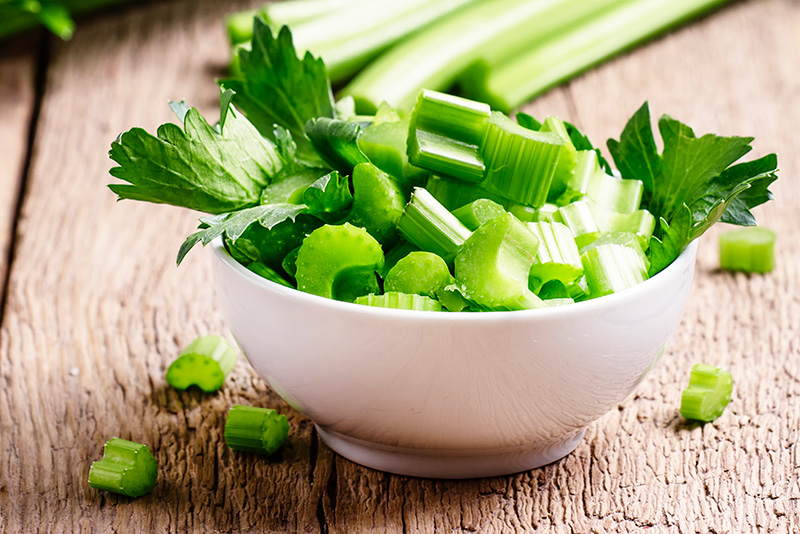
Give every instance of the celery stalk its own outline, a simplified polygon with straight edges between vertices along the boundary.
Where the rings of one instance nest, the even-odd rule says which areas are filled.
[[[383,294],[371,294],[357,298],[354,302],[358,304],[377,307],[421,311],[442,311],[442,305],[437,301],[429,297],[417,294],[412,294],[389,291]]]
[[[614,244],[606,244],[591,248],[582,254],[581,258],[591,298],[595,298],[617,292],[631,287],[647,279],[648,268],[645,255],[636,247]]]
[[[465,226],[427,191],[422,188],[416,188],[413,193],[398,222],[398,228],[400,232],[407,241],[422,250],[437,254],[450,263],[457,250],[471,234],[470,230]]]

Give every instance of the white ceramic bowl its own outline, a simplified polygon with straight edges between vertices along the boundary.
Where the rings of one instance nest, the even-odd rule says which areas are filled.
[[[578,445],[587,426],[625,399],[661,357],[681,318],[692,284],[697,246],[695,241],[670,267],[638,286],[602,298],[554,308],[508,312],[470,313],[422,312],[377,308],[330,300],[277,285],[254,274],[231,258],[218,239],[213,245],[218,298],[232,332],[251,365],[283,399],[314,422],[323,440],[336,452],[363,465],[399,474],[443,478],[466,478],[503,475],[538,467],[563,457]]]

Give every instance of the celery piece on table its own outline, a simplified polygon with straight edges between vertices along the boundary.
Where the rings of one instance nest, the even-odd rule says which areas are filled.
[[[450,263],[457,250],[471,234],[470,230],[440,203],[424,188],[415,188],[397,224],[398,229],[403,237],[409,242],[421,250],[435,253]]]
[[[388,291],[383,294],[371,294],[359,297],[354,302],[358,304],[377,307],[421,311],[442,311],[442,305],[437,301],[429,297],[418,294],[392,291]]]
[[[131,497],[140,497],[151,492],[155,486],[158,474],[158,463],[146,445],[141,444],[118,438],[111,438],[104,446],[104,455],[102,459],[92,463],[89,472],[88,482],[91,487],[125,495]]]
[[[531,222],[526,225],[540,241],[536,254],[536,259],[529,272],[529,284],[532,290],[538,294],[541,287],[544,283],[554,280],[558,280],[567,286],[573,283],[582,276],[583,272],[580,255],[574,238],[568,227],[558,222]]]
[[[222,337],[213,335],[205,335],[197,338],[182,351],[179,356],[169,367],[166,374],[166,381],[173,387],[183,391],[191,386],[196,386],[207,393],[219,390],[223,383],[225,378],[233,369],[238,358],[238,351]]]
[[[224,433],[225,441],[230,448],[235,450],[263,454],[272,454],[280,448],[288,437],[289,427],[288,421],[285,415],[278,414],[275,410],[241,405],[234,405],[229,411],[225,422]]]
[[[528,288],[529,271],[535,260],[536,251],[539,245],[538,239],[525,225],[510,214],[506,213],[485,223],[468,238],[459,250],[454,260],[456,284],[466,298],[484,310],[517,310],[543,307],[542,301]]]
[[[380,244],[364,229],[346,223],[342,225],[325,225],[311,233],[303,242],[298,251],[295,276],[299,290],[324,297],[340,300],[349,300],[356,298],[359,286],[363,288],[361,294],[369,294],[371,288],[370,279],[375,280],[375,272],[383,268],[384,258]]]
[[[376,240],[385,245],[390,245],[397,237],[397,223],[403,212],[405,204],[405,198],[399,185],[387,174],[371,163],[359,163],[352,172],[353,203],[349,218],[350,222],[355,225],[364,227]]]
[[[581,255],[581,259],[591,299],[633,287],[647,279],[647,260],[640,248],[616,244],[604,244],[589,249]]]
[[[446,263],[439,255],[430,252],[416,251],[408,254],[397,262],[393,268],[388,272],[384,280],[384,291],[389,292],[394,292],[427,296],[436,299],[442,288],[453,283],[454,280]]]
[[[720,268],[725,270],[740,271],[751,273],[766,273],[773,270],[775,264],[774,247],[776,236],[775,232],[761,227],[754,227],[739,230],[724,232],[719,237]]]
[[[453,211],[453,214],[469,229],[473,231],[491,219],[506,213],[506,210],[499,204],[489,199],[482,198],[474,201]]]
[[[726,370],[706,364],[698,363],[693,366],[690,375],[689,386],[682,391],[680,410],[681,415],[687,419],[705,422],[713,421],[721,415],[731,400],[733,382],[731,374]]]

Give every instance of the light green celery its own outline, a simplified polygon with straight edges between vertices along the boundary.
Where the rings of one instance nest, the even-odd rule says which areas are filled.
[[[388,292],[379,295],[371,294],[357,298],[354,302],[358,304],[377,307],[422,311],[442,311],[442,305],[437,301],[429,297],[417,294],[411,294],[396,292]]]
[[[539,132],[526,129],[499,112],[494,112],[481,145],[481,155],[486,166],[485,177],[480,186],[513,202],[533,207],[540,207],[546,202],[548,193],[564,142],[558,135],[547,132]]]
[[[571,298],[565,297],[563,298],[558,298],[543,300],[544,307],[556,307],[574,303],[575,301]]]
[[[387,274],[384,281],[384,291],[393,292],[422,295],[437,299],[441,289],[448,285],[452,284],[454,280],[445,261],[439,256],[431,252],[415,251],[408,254],[397,262]]]
[[[233,369],[238,358],[238,351],[222,337],[213,335],[205,335],[197,338],[182,351],[179,356],[169,367],[166,374],[166,380],[169,385],[183,391],[191,386],[196,386],[207,393],[219,390],[223,383],[225,378]]]
[[[681,398],[680,413],[686,419],[706,422],[710,422],[721,416],[731,399],[733,383],[731,374],[726,370],[706,364],[694,364],[691,370],[689,384],[687,388],[683,390]]]
[[[639,248],[617,244],[608,244],[595,247],[582,254],[581,258],[591,299],[617,292],[635,286],[648,278],[646,258]]]
[[[375,239],[384,245],[391,245],[397,236],[396,224],[403,211],[405,203],[405,198],[400,188],[389,175],[379,169],[371,163],[361,163],[355,167],[352,176],[353,202],[350,214],[350,222],[355,225],[364,227]]]
[[[536,260],[529,273],[529,286],[537,294],[543,284],[552,280],[558,280],[566,286],[578,280],[583,275],[583,269],[579,252],[573,236],[568,227],[558,222],[528,222],[528,227],[539,240],[539,245],[536,252]]]
[[[375,123],[363,129],[357,140],[358,146],[371,162],[383,171],[391,175],[405,191],[409,191],[414,187],[423,186],[429,175],[428,171],[410,164],[407,155],[407,137],[409,129],[409,120],[400,120]]]
[[[544,300],[571,298],[566,286],[559,280],[550,280],[541,285],[541,286],[536,292],[537,296]]]
[[[726,2],[726,0],[626,0],[593,16],[585,18],[546,38],[533,46],[519,50],[517,55],[491,69],[484,69],[481,76],[474,76],[465,87],[465,93],[474,98],[488,102],[496,109],[514,109],[553,86],[574,76],[594,65],[651,37]]]
[[[730,231],[720,234],[719,241],[720,268],[733,271],[742,271],[752,273],[766,273],[772,271],[775,265],[774,247],[776,236],[775,232],[765,228],[753,227],[739,230]]]
[[[426,190],[416,187],[398,222],[398,228],[403,237],[410,243],[422,250],[437,254],[450,263],[457,250],[471,234],[470,230],[464,225]]]
[[[346,223],[342,225],[326,225],[319,228],[306,237],[298,252],[296,263],[296,278],[299,290],[328,298],[349,301],[359,296],[357,289],[362,288],[360,295],[370,293],[375,282],[375,272],[383,268],[384,258],[380,244],[364,229]]]
[[[511,58],[554,31],[553,26],[559,27],[574,22],[575,3],[568,0],[495,0],[477,2],[448,17],[444,18],[398,44],[369,65],[344,88],[343,93],[354,96],[358,108],[364,112],[372,112],[383,99],[396,107],[410,109],[420,88],[447,90],[468,68],[485,57]],[[579,2],[580,10],[591,10],[595,2]]]
[[[590,205],[584,201],[577,201],[557,209],[553,215],[553,220],[566,225],[572,233],[579,248],[584,247],[592,241],[600,234],[600,230],[592,212]]]
[[[514,202],[504,201],[505,210],[517,217],[521,222],[532,222],[537,220],[537,213],[539,209],[528,206],[525,206]]]
[[[639,180],[625,179],[618,178],[601,172],[595,174],[590,178],[586,195],[593,205],[615,212],[625,214],[632,213],[639,208],[644,190],[643,182]]]
[[[385,255],[385,262],[383,268],[377,272],[383,280],[388,273],[397,263],[401,259],[410,253],[418,250],[415,246],[403,240],[401,241],[388,250]]]
[[[263,454],[272,454],[277,451],[286,440],[289,432],[289,425],[286,416],[278,413],[274,410],[240,405],[234,405],[229,411],[225,422],[224,433],[225,441],[230,448],[235,450]]]
[[[573,178],[576,168],[577,158],[576,149],[572,143],[563,121],[555,116],[549,116],[544,121],[539,131],[554,133],[560,137],[563,142],[547,197],[549,202],[555,202],[566,190],[568,184]]]
[[[589,290],[585,275],[576,282],[567,287],[567,292],[570,298],[577,302],[586,299],[589,295]]]
[[[453,214],[469,229],[473,231],[489,220],[507,212],[500,204],[488,199],[479,199],[453,211]]]
[[[640,244],[645,251],[648,247],[649,241],[654,231],[656,222],[654,216],[648,211],[644,209],[640,209],[636,210],[631,213],[619,213],[602,208],[597,206],[593,206],[592,210],[601,232],[608,233],[626,232],[634,234],[638,237]]]
[[[140,497],[151,492],[155,486],[158,474],[158,463],[146,445],[141,444],[118,438],[111,438],[104,446],[104,455],[102,459],[92,463],[89,471],[88,482],[91,487],[125,495],[131,497]]]
[[[469,311],[469,301],[466,300],[459,289],[455,284],[450,284],[440,290],[437,295],[439,301],[448,311],[452,312]]]
[[[261,191],[260,204],[269,204],[286,203],[299,204],[303,203],[303,197],[308,186],[327,173],[325,169],[307,168],[304,167],[284,177],[281,173],[274,182],[269,184]]]
[[[603,172],[600,167],[597,152],[594,150],[584,150],[576,152],[576,163],[574,171],[566,186],[564,193],[556,200],[556,204],[563,206],[584,197],[588,190],[589,184],[594,175]]]
[[[487,127],[491,112],[488,105],[447,94],[429,90],[422,90],[419,94],[410,119],[408,138],[408,158],[411,163],[434,172],[442,173],[469,182],[478,182],[484,179],[485,166],[480,154],[480,145]]]
[[[232,45],[240,44],[251,40],[253,35],[253,24],[252,19],[256,16],[260,16],[268,22],[276,32],[284,25],[292,27],[298,24],[324,15],[334,11],[357,5],[367,6],[372,0],[288,0],[268,3],[259,9],[236,12],[229,15],[225,18],[225,24]]]
[[[484,310],[517,310],[543,307],[543,303],[528,287],[528,277],[539,243],[535,235],[522,223],[511,214],[506,213],[489,221],[473,233],[460,248],[454,260],[456,284],[466,298]]]
[[[477,185],[471,184],[461,181],[431,174],[424,188],[449,210],[453,211],[474,201],[483,198],[489,199],[502,204],[507,202],[505,199],[498,195],[488,191]]]

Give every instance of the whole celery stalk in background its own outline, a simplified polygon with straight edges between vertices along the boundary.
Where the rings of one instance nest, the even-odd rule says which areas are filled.
[[[41,24],[48,28],[54,34],[65,40],[70,39],[74,33],[75,25],[71,15],[78,14],[129,1],[130,0],[53,0],[47,1],[25,0],[7,0],[0,2],[0,38],[26,30]]]

